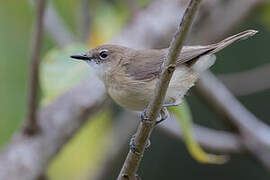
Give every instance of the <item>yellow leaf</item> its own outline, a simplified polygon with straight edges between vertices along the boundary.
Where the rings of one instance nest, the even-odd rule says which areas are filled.
[[[225,163],[228,159],[228,156],[210,154],[205,152],[200,146],[197,142],[194,136],[194,133],[192,127],[193,121],[192,123],[192,118],[190,110],[186,102],[184,102],[179,106],[172,106],[167,109],[174,114],[177,118],[178,119],[181,126],[182,132],[183,130],[184,141],[191,156],[196,160],[201,163],[221,164]]]
[[[101,164],[104,160],[105,154],[108,153],[112,140],[107,132],[110,132],[111,122],[111,110],[105,109],[85,125],[61,151],[59,154],[51,163],[48,170],[48,175],[51,180],[63,180],[86,179],[90,177],[95,174]]]

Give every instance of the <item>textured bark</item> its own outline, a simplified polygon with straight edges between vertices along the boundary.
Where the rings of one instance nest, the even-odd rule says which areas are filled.
[[[146,147],[149,139],[154,128],[155,123],[166,95],[166,92],[173,74],[176,67],[176,63],[179,55],[180,54],[186,37],[192,23],[195,15],[198,9],[201,0],[190,0],[190,1],[181,20],[178,28],[172,40],[168,51],[168,55],[162,66],[162,71],[160,75],[159,79],[156,84],[154,93],[148,105],[144,111],[144,117],[142,118],[134,138],[134,146],[135,150],[130,150],[123,165],[122,169],[117,179],[120,180],[134,180],[138,168],[143,156]],[[145,120],[143,118],[147,118]]]
[[[40,128],[41,132],[34,136],[27,136],[21,131],[16,133],[9,144],[4,149],[0,156],[0,179],[17,180],[34,180],[45,172],[48,164],[56,154],[60,151],[63,146],[72,136],[85,122],[92,115],[97,111],[104,101],[105,97],[105,93],[103,85],[96,77],[91,77],[88,81],[83,82],[78,86],[70,90],[62,95],[50,105],[39,110],[37,118],[37,121]]]
[[[23,135],[21,129],[16,133],[10,142],[3,150],[0,155],[0,179],[19,180],[32,180],[36,179],[42,175],[46,169],[48,164],[55,156],[72,136],[85,122],[90,117],[99,109],[105,98],[105,92],[103,86],[96,78],[92,77],[62,95],[50,105],[39,110],[37,121],[43,131],[38,136],[30,137]],[[132,21],[114,41],[120,44],[138,48],[167,47],[171,38],[177,27],[177,21],[183,14],[186,1],[170,0],[156,0],[147,8],[143,11],[138,13]],[[228,1],[226,8],[222,9],[224,1],[210,0],[204,0],[198,16],[191,34],[195,42],[201,41],[209,43],[221,38],[243,19],[250,12],[258,5],[267,1],[265,0],[246,0]],[[48,20],[48,14],[46,14],[45,24],[46,28],[57,42],[61,48],[74,40],[71,35],[63,26],[59,28],[64,23],[58,23],[53,20],[56,14],[51,12],[49,14],[50,20]],[[241,151],[247,149],[240,136],[229,133],[230,140],[228,144],[224,144],[223,148],[233,149],[231,151]],[[215,136],[205,136],[211,140],[205,142],[213,142],[209,147],[215,149],[219,144],[214,141]],[[268,161],[267,157],[265,160],[262,152],[261,157],[262,161]],[[219,21],[226,16],[227,22]],[[198,140],[200,143],[201,134],[198,130],[199,135]],[[218,27],[215,23],[220,23]],[[214,28],[218,28],[224,26],[218,30]],[[198,29],[202,33],[197,33]],[[239,4],[234,7],[235,4]],[[211,19],[207,18],[211,16]]]

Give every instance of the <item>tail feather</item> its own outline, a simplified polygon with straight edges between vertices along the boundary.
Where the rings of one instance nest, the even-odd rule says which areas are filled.
[[[215,53],[223,49],[234,42],[240,40],[245,39],[257,33],[257,31],[253,30],[249,30],[245,31],[229,37],[223,40],[218,43],[209,45],[208,47],[208,51],[199,55],[197,59],[196,57],[193,62],[192,60],[188,62],[186,62],[190,64],[190,66],[195,72],[200,73],[211,67],[215,62],[215,58],[216,60],[214,53]]]
[[[229,37],[223,40],[218,43],[210,45],[210,46],[214,46],[214,49],[209,52],[209,53],[213,54],[223,49],[229,45],[236,41],[242,40],[252,36],[256,34],[259,31],[253,30],[247,30],[242,32],[241,32],[235,35]]]
[[[193,64],[198,58],[204,55],[210,55],[215,53],[223,49],[233,43],[233,42],[245,39],[256,34],[259,31],[253,30],[247,30],[229,37],[217,43],[208,45],[206,46],[184,46],[178,58],[177,63],[179,65],[185,63],[189,65]]]

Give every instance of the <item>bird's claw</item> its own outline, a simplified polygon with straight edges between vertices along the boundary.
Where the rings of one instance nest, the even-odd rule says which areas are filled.
[[[166,107],[162,107],[158,118],[155,124],[156,125],[167,119],[169,116],[169,115],[168,111]]]
[[[155,126],[156,125],[167,119],[169,115],[168,111],[166,107],[162,107],[159,114],[157,121],[155,122]],[[141,116],[141,120],[142,122],[151,123],[151,122],[147,116],[145,112],[145,111],[146,110],[142,111]]]
[[[162,107],[165,107],[176,106],[180,105],[182,102],[181,98],[180,100],[176,100],[175,102],[166,104],[163,104]]]

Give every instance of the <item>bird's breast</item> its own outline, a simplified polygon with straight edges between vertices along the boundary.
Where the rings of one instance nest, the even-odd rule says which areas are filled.
[[[139,110],[137,111],[143,110],[149,101],[154,88],[154,83],[152,82],[146,82],[134,80],[122,72],[118,71],[106,77],[106,81],[105,85],[108,93],[114,101],[115,101],[121,106],[131,110]]]
[[[150,81],[135,80],[131,78],[125,74],[121,71],[118,71],[111,74],[107,74],[105,79],[106,83],[104,83],[107,91],[113,100],[121,106],[131,110],[141,111],[146,107],[150,100],[154,92],[156,82],[157,78]],[[187,67],[183,65],[184,66],[178,66],[173,76],[169,85],[165,99],[165,103],[173,103],[174,101],[178,101],[183,98],[188,89],[194,85],[194,83],[197,79],[197,75],[194,71]]]

